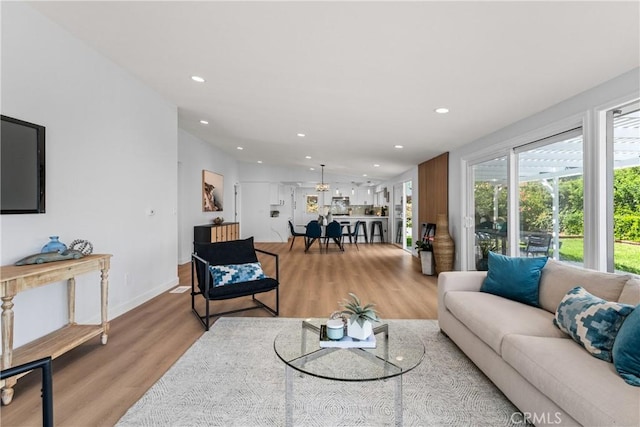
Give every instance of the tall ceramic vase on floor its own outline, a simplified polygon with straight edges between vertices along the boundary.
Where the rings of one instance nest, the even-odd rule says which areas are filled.
[[[436,273],[438,274],[442,272],[453,270],[453,264],[455,248],[454,242],[449,233],[448,218],[446,214],[438,214],[436,218],[436,233],[433,242],[433,250],[435,261]]]

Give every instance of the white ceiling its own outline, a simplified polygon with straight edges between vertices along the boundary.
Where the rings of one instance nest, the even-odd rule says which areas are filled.
[[[306,169],[326,163],[326,172],[376,180],[391,178],[426,160],[513,123],[640,65],[640,2],[481,2],[184,2],[71,2],[33,2],[35,7],[178,106],[180,127],[243,161]],[[433,109],[444,106],[451,110],[449,114],[436,114]],[[204,85],[191,81],[192,74],[206,78]],[[202,119],[210,121],[208,127],[198,123]]]

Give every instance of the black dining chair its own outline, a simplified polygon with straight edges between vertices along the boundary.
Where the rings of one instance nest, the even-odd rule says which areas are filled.
[[[320,241],[322,237],[322,228],[317,220],[313,220],[308,223],[306,227],[305,238],[305,253],[308,252],[311,247],[316,240]],[[319,242],[320,250],[322,252],[322,246]]]
[[[361,227],[366,223],[363,221],[358,220],[355,224],[351,233],[343,234],[343,236],[348,236],[350,241],[354,243],[355,243],[357,249],[359,252],[358,242],[358,238],[359,232]],[[364,237],[366,238],[366,233]]]
[[[292,240],[289,251],[291,251],[292,248],[296,237],[303,237],[303,239],[306,235],[306,232],[296,232],[293,223],[290,221],[288,221],[290,231],[292,238]]]
[[[341,251],[345,251],[342,244],[342,237],[343,235],[342,230],[342,226],[338,221],[333,221],[328,224],[326,228],[324,237],[325,245],[325,252],[328,252],[328,245],[331,238],[338,246]]]

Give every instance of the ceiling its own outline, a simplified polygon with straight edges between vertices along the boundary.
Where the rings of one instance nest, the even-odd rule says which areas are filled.
[[[241,161],[304,170],[326,164],[325,173],[375,181],[387,180],[430,158],[470,142],[630,70],[640,65],[640,11],[638,2],[482,2],[302,2],[184,2],[71,2],[38,2],[31,5],[144,82],[179,108],[179,127],[208,142]],[[433,112],[439,106],[451,110],[447,115]],[[205,83],[193,82],[192,75],[204,77]]]

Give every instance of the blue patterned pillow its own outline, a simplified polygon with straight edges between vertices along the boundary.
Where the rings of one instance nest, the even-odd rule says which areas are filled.
[[[221,265],[210,266],[210,270],[212,277],[214,287],[243,282],[262,279],[266,277],[259,262],[253,263]]]
[[[612,363],[612,349],[617,334],[625,319],[633,310],[634,306],[604,300],[591,294],[582,287],[578,286],[570,290],[563,298],[559,305],[553,322],[560,329],[571,336],[576,342],[580,344],[591,354],[595,357]]]

